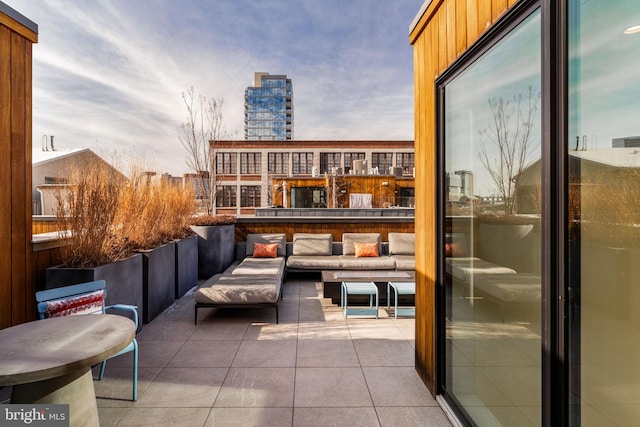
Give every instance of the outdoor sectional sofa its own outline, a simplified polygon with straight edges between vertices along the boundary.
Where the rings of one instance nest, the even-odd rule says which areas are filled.
[[[246,242],[241,242],[236,245],[236,257],[238,261],[221,274],[214,275],[195,291],[195,323],[197,324],[198,309],[203,308],[228,307],[249,307],[272,306],[276,311],[276,323],[278,323],[278,303],[281,297],[282,285],[287,271],[298,272],[318,272],[324,270],[415,270],[414,245],[415,239],[413,233],[389,233],[389,243],[382,243],[380,233],[343,233],[342,242],[333,242],[332,234],[310,233],[295,233],[292,242],[285,242],[285,234],[248,234]],[[254,251],[257,245],[273,244],[277,245],[277,254],[272,258],[256,257]],[[377,250],[362,257],[358,250],[362,247],[373,247]]]
[[[389,233],[389,242],[382,243],[380,233],[343,233],[341,242],[333,242],[332,234],[296,233],[293,237],[293,242],[287,243],[287,256],[286,267],[287,271],[304,272],[318,272],[324,270],[415,270],[415,258],[414,254],[415,238],[413,233]],[[358,256],[356,249],[357,244],[373,244],[377,244],[377,256]]]

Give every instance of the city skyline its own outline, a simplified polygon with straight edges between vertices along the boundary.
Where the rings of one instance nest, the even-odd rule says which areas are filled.
[[[52,1],[4,0],[6,4],[38,24],[39,42],[33,46],[33,147],[40,150],[43,135],[55,135],[56,149],[68,149],[84,147],[126,158],[142,158],[149,168],[178,175],[189,171],[184,161],[186,154],[178,139],[181,125],[187,114],[180,94],[193,86],[197,94],[224,99],[223,115],[228,139],[242,138],[244,122],[244,89],[251,84],[254,71],[267,71],[272,74],[285,74],[293,80],[296,90],[296,140],[325,139],[329,140],[368,139],[413,140],[413,53],[408,41],[409,26],[422,5],[423,0],[405,0],[401,2],[367,1],[362,0],[350,2],[274,1],[261,2],[259,8],[247,1],[220,0],[214,3],[157,1],[93,1],[74,4]]]

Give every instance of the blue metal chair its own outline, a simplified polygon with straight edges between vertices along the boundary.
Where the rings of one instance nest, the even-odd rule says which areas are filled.
[[[132,313],[134,322],[137,330],[138,326],[138,318],[136,306],[120,304],[105,306],[106,292],[106,283],[104,280],[89,282],[36,292],[37,308],[41,319],[70,315],[89,314],[105,314],[108,309],[124,310]],[[131,343],[113,357],[133,351],[133,401],[137,401],[138,354],[138,347],[137,342],[134,337]],[[99,379],[103,378],[106,364],[106,360],[101,363]]]

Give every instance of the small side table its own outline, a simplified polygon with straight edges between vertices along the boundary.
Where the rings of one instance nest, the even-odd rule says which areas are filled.
[[[415,295],[415,282],[387,282],[387,308],[390,308],[390,298],[391,294],[390,290],[393,289],[394,291],[394,317],[397,318],[399,313],[401,315],[411,316],[415,316],[415,308],[398,308],[398,295]]]
[[[376,319],[378,318],[378,289],[374,282],[342,282],[341,289],[341,306],[344,310],[344,315],[346,319],[350,315],[375,315]],[[369,308],[348,308],[348,295],[369,295]],[[373,308],[373,303],[375,300],[375,308]]]

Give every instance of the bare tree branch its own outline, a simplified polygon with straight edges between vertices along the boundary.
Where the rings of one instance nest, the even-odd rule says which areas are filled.
[[[217,176],[215,166],[218,142],[225,133],[222,111],[224,100],[220,98],[214,98],[208,99],[202,95],[196,96],[194,88],[192,87],[182,94],[187,113],[185,122],[181,124],[182,134],[178,138],[187,152],[186,160],[187,166],[196,174],[196,194],[201,196],[206,214],[212,214],[215,207]]]
[[[509,216],[515,212],[515,196],[521,172],[528,166],[535,146],[531,142],[531,133],[533,126],[533,122],[540,98],[540,92],[535,92],[533,88],[529,86],[527,100],[523,102],[522,94],[515,96],[511,101],[506,101],[502,98],[492,98],[487,101],[492,112],[493,124],[489,129],[481,129],[478,133],[481,141],[479,153],[480,161],[489,173],[503,199],[504,205],[504,213]],[[511,121],[515,114],[515,122]]]

